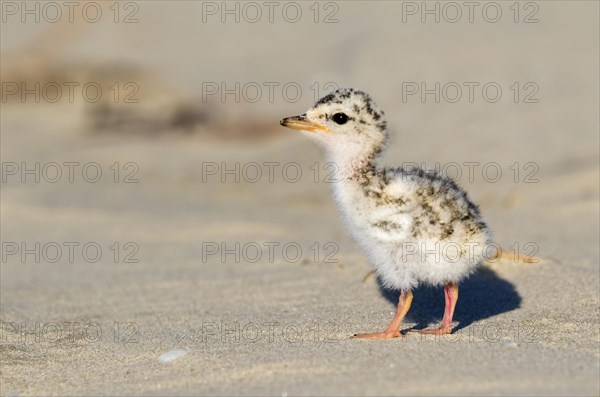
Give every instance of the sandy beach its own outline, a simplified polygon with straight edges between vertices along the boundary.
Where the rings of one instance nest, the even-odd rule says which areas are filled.
[[[439,15],[424,14],[419,2],[341,2],[278,4],[271,18],[265,5],[257,2],[260,15],[247,2],[227,2],[235,14],[227,15],[220,2],[137,1],[102,5],[102,18],[92,24],[79,13],[88,3],[78,3],[73,22],[49,22],[54,14],[39,4],[40,22],[24,15],[19,2],[2,2],[1,52],[2,62],[1,143],[0,392],[2,396],[142,395],[600,395],[600,311],[599,4],[592,1],[543,1],[498,4],[500,18],[487,2],[478,3],[469,22],[469,10],[459,3],[461,18],[443,2],[427,2]],[[525,264],[501,259],[484,266],[461,285],[453,335],[434,337],[408,332],[404,338],[385,341],[350,340],[354,333],[382,330],[393,316],[399,292],[383,290],[375,278],[362,279],[372,267],[345,229],[331,195],[332,169],[318,146],[279,124],[280,118],[303,113],[319,96],[344,85],[367,90],[386,112],[392,136],[385,164],[434,167],[455,178],[478,204],[499,245],[511,252],[539,257],[539,263]],[[432,326],[442,319],[443,289],[423,286],[414,291],[414,304],[402,328]]]

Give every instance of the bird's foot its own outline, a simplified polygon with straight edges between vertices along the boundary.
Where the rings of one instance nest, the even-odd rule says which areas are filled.
[[[403,336],[398,330],[394,331],[389,331],[385,330],[387,331],[376,333],[366,333],[356,334],[352,336],[352,339],[369,339],[373,340],[380,339],[391,339],[401,337]]]
[[[452,332],[452,327],[450,326],[445,326],[447,327],[442,327],[435,329],[426,329],[415,331],[421,334],[430,335],[442,335],[451,334]]]

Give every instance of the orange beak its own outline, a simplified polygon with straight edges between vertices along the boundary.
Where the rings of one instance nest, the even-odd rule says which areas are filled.
[[[282,119],[280,123],[281,125],[292,129],[304,131],[317,132],[321,131],[326,132],[330,132],[330,130],[320,124],[314,123],[308,120],[304,114],[300,116],[289,117]]]

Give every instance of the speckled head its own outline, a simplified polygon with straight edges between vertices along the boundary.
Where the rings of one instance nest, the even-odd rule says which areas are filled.
[[[347,154],[367,154],[380,151],[387,139],[387,127],[383,111],[375,103],[367,93],[351,88],[342,88],[331,93],[322,98],[303,115],[285,118],[281,121],[281,125],[304,132],[309,137],[315,139],[324,145],[329,151],[338,152],[343,151]]]

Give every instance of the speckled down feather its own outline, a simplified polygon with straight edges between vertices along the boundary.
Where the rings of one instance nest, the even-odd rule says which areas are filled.
[[[432,170],[378,167],[377,160],[386,145],[388,132],[384,114],[367,93],[352,89],[341,89],[324,97],[303,115],[309,122],[319,126],[317,131],[302,133],[324,145],[328,158],[338,166],[336,182],[332,185],[336,201],[352,235],[367,254],[385,286],[403,290],[411,290],[421,283],[437,285],[460,281],[474,271],[489,255],[491,234],[477,207],[454,181]],[[334,115],[344,113],[343,123],[336,123]]]

